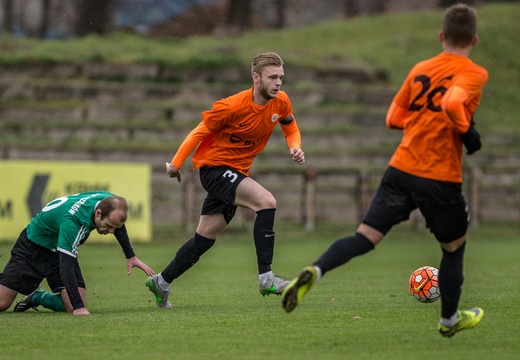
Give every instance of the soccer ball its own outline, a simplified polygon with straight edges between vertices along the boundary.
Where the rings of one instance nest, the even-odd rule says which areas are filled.
[[[440,292],[438,284],[438,271],[435,267],[429,266],[426,266],[419,268],[412,273],[409,280],[409,289],[411,293],[415,298],[421,302],[426,303],[434,302],[440,298]]]

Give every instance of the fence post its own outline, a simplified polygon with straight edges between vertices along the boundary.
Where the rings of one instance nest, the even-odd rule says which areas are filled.
[[[357,188],[357,193],[356,200],[357,198],[358,217],[358,221],[361,222],[369,206],[371,201],[372,195],[370,184],[368,176],[363,170],[358,173]]]
[[[316,215],[316,179],[317,173],[315,169],[309,168],[304,174],[304,192],[303,196],[304,210],[304,215],[305,227],[308,232],[313,231],[315,227]]]
[[[471,167],[470,171],[470,175],[469,184],[470,185],[469,192],[469,211],[471,222],[471,226],[473,229],[477,229],[479,224],[479,204],[480,186],[479,188],[482,173],[479,167]]]
[[[194,230],[196,225],[195,205],[196,197],[196,185],[197,171],[191,171],[189,177],[185,183],[185,188],[182,195],[184,212],[183,215],[183,220],[185,227],[186,231],[190,232]]]

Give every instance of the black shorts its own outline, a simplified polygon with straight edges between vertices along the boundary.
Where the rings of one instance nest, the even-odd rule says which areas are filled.
[[[199,171],[201,184],[208,193],[202,207],[201,215],[222,214],[228,224],[235,214],[237,207],[234,203],[236,196],[236,190],[240,182],[247,176],[236,170],[228,166],[208,166],[206,167],[201,167]]]
[[[26,228],[21,233],[17,241],[11,251],[11,257],[6,265],[0,280],[0,285],[22,294],[28,295],[37,289],[37,288],[45,277],[51,290],[56,293],[65,288],[60,275],[59,266],[59,253],[51,251],[32,242],[27,237]],[[85,288],[85,284],[77,260],[74,268],[78,284],[78,287]]]
[[[363,220],[364,223],[385,234],[395,225],[409,219],[410,213],[418,207],[426,220],[426,225],[435,236],[439,242],[450,242],[464,236],[467,230],[469,222],[469,217],[467,205],[462,193],[462,184],[419,177],[403,172],[389,166],[385,173],[378,189]]]

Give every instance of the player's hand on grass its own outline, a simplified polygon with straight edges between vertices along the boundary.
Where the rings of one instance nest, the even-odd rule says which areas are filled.
[[[88,308],[84,307],[82,308],[74,309],[73,311],[73,315],[90,315],[90,312],[86,309]]]
[[[134,257],[127,259],[127,275],[131,275],[131,270],[133,267],[137,267],[147,274],[149,276],[150,276],[154,275],[154,271],[147,265],[139,259],[138,258],[134,256]]]
[[[294,161],[300,165],[305,163],[305,158],[303,150],[295,147],[294,147],[290,149],[290,154],[293,160]]]
[[[166,172],[170,178],[177,178],[177,180],[180,184],[181,180],[181,173],[180,169],[176,167],[170,163],[166,162]]]

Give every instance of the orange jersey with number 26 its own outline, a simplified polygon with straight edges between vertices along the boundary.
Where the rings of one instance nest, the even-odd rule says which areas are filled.
[[[462,182],[462,141],[460,135],[468,131],[473,115],[479,104],[483,88],[489,76],[486,70],[473,62],[468,58],[443,52],[433,58],[420,62],[411,70],[388,110],[386,121],[388,128],[403,129],[404,135],[400,144],[390,161],[389,165],[410,174],[430,179],[460,183]]]

